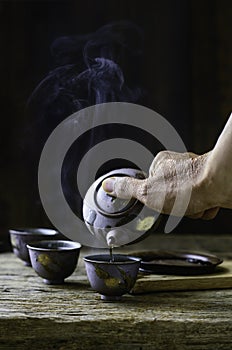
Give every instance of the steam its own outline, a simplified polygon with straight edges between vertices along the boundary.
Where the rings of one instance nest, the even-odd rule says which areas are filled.
[[[68,115],[86,107],[96,104],[107,102],[136,102],[141,96],[142,92],[140,88],[136,86],[131,87],[125,83],[125,79],[123,73],[123,69],[128,72],[130,70],[131,62],[141,55],[142,50],[141,48],[142,36],[138,27],[131,23],[125,22],[118,22],[104,26],[94,33],[81,36],[62,37],[55,40],[51,47],[51,53],[54,59],[55,67],[41,82],[36,88],[30,97],[29,104],[36,107],[36,111],[47,118],[53,108],[52,114],[56,115],[57,124]]]
[[[142,90],[135,83],[137,74],[132,68],[138,69],[136,63],[142,54],[142,34],[137,26],[126,21],[109,24],[90,34],[78,36],[64,36],[55,40],[51,47],[51,53],[54,63],[54,67],[38,85],[30,97],[28,104],[31,115],[36,119],[33,152],[40,148],[37,153],[40,154],[43,146],[50,134],[60,122],[73,113],[89,106],[106,102],[137,102],[142,95]],[[93,145],[109,136],[114,137],[115,131],[106,126],[106,130],[91,131],[85,139],[78,140],[67,153],[62,170],[62,183],[65,196],[71,208],[82,217],[82,201],[76,183],[76,164],[80,162],[81,158]]]

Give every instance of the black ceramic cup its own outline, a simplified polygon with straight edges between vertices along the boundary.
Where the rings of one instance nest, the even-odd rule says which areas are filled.
[[[16,228],[14,229],[10,229],[9,231],[11,243],[13,250],[14,254],[20,259],[23,261],[26,266],[31,266],[31,263],[27,247],[25,246],[29,243],[36,241],[56,239],[58,239],[62,235],[57,231],[52,229],[44,228]]]
[[[47,241],[34,242],[27,245],[29,252],[31,262],[33,268],[38,275],[42,278],[45,284],[63,284],[65,279],[71,275],[74,271],[77,265],[80,251],[81,247],[80,243],[71,241],[57,240],[52,241],[47,240]]]
[[[93,255],[84,257],[84,260],[88,279],[92,288],[96,291],[101,294],[101,299],[107,301],[116,301],[121,300],[122,296],[123,295],[130,292],[136,281],[136,280],[140,265],[140,259],[135,257],[118,254],[114,254],[113,261],[111,259],[112,257],[108,254],[101,254],[97,255]]]

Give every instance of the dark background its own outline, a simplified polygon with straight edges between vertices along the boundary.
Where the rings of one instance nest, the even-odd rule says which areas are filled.
[[[43,140],[43,136],[47,134],[46,126],[37,130],[33,118],[33,113],[29,115],[26,106],[28,98],[38,84],[55,66],[50,49],[52,42],[60,36],[83,35],[95,31],[107,23],[123,20],[131,21],[137,25],[143,33],[144,41],[140,60],[125,66],[123,72],[131,84],[139,84],[146,92],[141,103],[159,113],[172,123],[182,138],[187,148],[196,153],[203,153],[212,148],[231,111],[232,76],[231,71],[232,53],[232,28],[231,24],[232,14],[231,1],[227,0],[162,0],[146,1],[124,0],[110,1],[0,1],[0,39],[1,51],[0,55],[1,99],[1,142],[0,224],[2,237],[9,227],[22,226],[48,226],[50,223],[41,207],[37,191],[37,180],[36,176],[38,157],[38,148],[33,140]],[[178,233],[232,233],[231,210],[221,210],[217,218],[209,222],[184,218],[174,232]]]

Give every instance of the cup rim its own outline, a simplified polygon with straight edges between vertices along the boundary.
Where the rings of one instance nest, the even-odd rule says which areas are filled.
[[[110,254],[93,254],[95,255],[90,255],[83,257],[83,260],[86,262],[92,263],[112,265],[125,264],[133,264],[137,262],[141,263],[141,258],[140,258],[133,256],[122,254],[113,254],[114,258],[123,258],[126,260],[110,261]],[[108,257],[109,261],[103,259]]]
[[[21,228],[15,228],[9,229],[9,233],[11,234],[24,235],[33,235],[53,236],[58,234],[60,233],[56,230],[51,228],[35,227],[23,227]]]
[[[31,250],[39,251],[54,252],[62,252],[67,251],[65,252],[71,251],[80,250],[82,246],[79,242],[77,242],[66,240],[41,240],[43,241],[38,241],[32,242],[26,245],[27,248]],[[48,244],[55,245],[60,243],[63,244],[67,244],[67,246],[62,246],[55,248],[43,246],[44,245]]]

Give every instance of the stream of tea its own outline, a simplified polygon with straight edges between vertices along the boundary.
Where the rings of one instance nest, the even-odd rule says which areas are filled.
[[[114,262],[113,248],[113,246],[110,246],[109,250],[110,252],[110,262]]]

